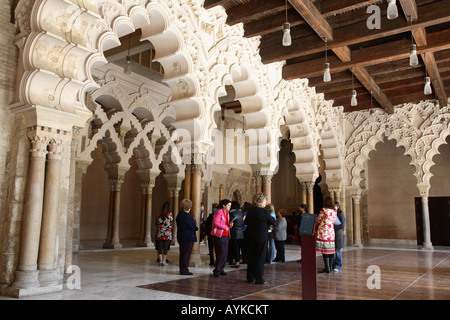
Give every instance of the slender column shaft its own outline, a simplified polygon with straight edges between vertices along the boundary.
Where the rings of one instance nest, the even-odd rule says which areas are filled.
[[[191,199],[191,164],[187,164],[186,167],[185,172],[184,191],[184,198],[187,199]]]
[[[200,227],[200,221],[201,199],[201,164],[192,164],[192,172],[191,176],[192,180],[192,185],[191,189],[192,193],[191,195],[192,205],[191,213],[196,222]],[[199,241],[198,241],[193,245],[192,253],[199,253]],[[197,236],[198,240],[199,240],[199,231]]]
[[[422,196],[422,218],[424,242],[423,243],[423,249],[433,249],[432,243],[431,240],[430,223],[429,214],[428,197],[426,196]]]
[[[357,194],[356,195],[352,195],[353,201],[353,221],[354,225],[353,229],[354,235],[354,246],[362,246],[361,235],[361,220],[360,203],[361,195]]]
[[[76,175],[76,157],[78,146],[78,141],[81,130],[81,128],[77,127],[73,127],[71,146],[70,168],[69,189],[68,191],[69,197],[67,215],[66,231],[65,248],[65,263],[64,272],[66,273],[68,267],[72,265],[72,261],[74,242],[74,227],[75,207],[75,203]]]
[[[61,142],[56,142],[52,141],[49,145],[49,151],[47,163],[45,182],[43,213],[39,252],[38,267],[41,271],[39,277],[40,279],[41,285],[57,284],[56,265],[55,261],[58,224],[59,198],[61,167]],[[53,269],[53,273],[41,277],[45,274],[42,271],[49,271]]]
[[[36,128],[29,130],[28,135],[32,144],[28,174],[28,178],[26,186],[23,215],[21,237],[21,243],[19,260],[19,264],[16,273],[16,278],[13,287],[20,289],[39,287],[38,279],[37,264],[41,226],[43,202],[45,172],[46,150],[48,141],[43,137],[39,135]]]
[[[144,239],[144,243],[148,244],[149,247],[152,243],[151,238],[151,231],[152,211],[152,187],[147,188],[147,193],[145,199],[146,203],[145,204],[145,218]]]
[[[268,203],[271,203],[271,189],[272,175],[264,175],[262,177],[263,193],[266,195]]]
[[[116,180],[114,181],[110,181],[111,190],[110,193],[110,201],[108,225],[108,236],[103,248],[121,248],[122,246],[120,243],[119,234],[120,212],[120,187],[123,180]]]
[[[301,199],[301,204],[307,204],[307,193],[308,195],[307,191],[307,188],[305,183],[301,183],[302,188]]]
[[[178,188],[177,187],[174,191],[174,195],[173,216],[173,222],[174,220],[173,227],[172,238],[174,243],[178,242],[177,241],[177,226],[175,220],[176,222],[176,217],[178,213],[179,209],[179,195],[180,189]]]
[[[307,206],[310,213],[314,213],[314,192],[313,194],[314,186],[314,182],[304,182],[304,184],[307,194]]]
[[[260,174],[260,172],[255,172],[255,193],[258,193],[263,191],[262,188],[262,178]]]

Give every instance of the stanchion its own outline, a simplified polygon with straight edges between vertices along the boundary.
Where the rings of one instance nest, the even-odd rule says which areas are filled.
[[[315,235],[301,235],[301,246],[302,268],[302,300],[317,300],[317,287],[316,274],[317,276],[316,267],[315,239]]]

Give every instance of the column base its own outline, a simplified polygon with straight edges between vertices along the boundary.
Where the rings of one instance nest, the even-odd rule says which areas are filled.
[[[206,262],[203,261],[200,253],[192,253],[190,259],[190,261],[189,266],[194,267],[204,267],[206,263]]]
[[[355,247],[364,247],[363,243],[359,240],[358,240],[354,242],[353,245]]]
[[[138,241],[136,244],[136,246],[141,247],[150,247],[154,246],[152,242],[150,241]]]
[[[29,288],[23,289],[25,288],[17,288],[9,287],[2,289],[0,293],[3,295],[18,298],[20,298],[32,296],[45,294],[50,293],[59,292],[63,290],[63,285],[61,284],[58,284],[54,285],[45,287]]]
[[[16,289],[29,289],[36,288],[40,286],[38,275],[40,273],[36,270],[30,271],[19,271],[19,270],[15,272],[15,280],[11,287],[11,288]]]
[[[434,247],[432,246],[432,242],[423,242],[422,250],[434,250]]]
[[[120,249],[122,248],[122,244],[118,242],[116,243],[104,243],[103,246],[104,249]]]
[[[52,269],[50,270],[39,270],[39,275],[38,277],[41,287],[48,287],[53,286],[58,284],[57,276],[57,272],[56,269]]]

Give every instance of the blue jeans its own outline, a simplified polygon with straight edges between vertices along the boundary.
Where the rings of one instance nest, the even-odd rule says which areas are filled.
[[[336,249],[335,252],[333,267],[333,269],[336,269],[341,270],[342,266],[342,248],[338,249]]]

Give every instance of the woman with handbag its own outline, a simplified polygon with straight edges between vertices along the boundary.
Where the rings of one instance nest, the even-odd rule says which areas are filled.
[[[330,273],[332,270],[334,260],[335,248],[335,241],[334,222],[336,218],[337,214],[335,207],[335,203],[331,197],[326,197],[324,200],[324,206],[320,212],[317,218],[316,223],[317,227],[316,248],[316,252],[322,254],[325,266],[325,268],[318,273]]]
[[[226,276],[227,274],[224,269],[226,262],[228,253],[229,235],[229,230],[233,227],[233,223],[230,219],[229,213],[231,206],[231,201],[226,199],[220,201],[219,206],[220,209],[215,213],[212,223],[211,234],[213,237],[214,250],[216,255],[215,268],[213,271],[214,276],[218,278],[221,276]]]
[[[168,202],[163,204],[162,211],[158,213],[157,224],[158,230],[156,238],[158,245],[158,250],[159,256],[160,266],[168,266],[166,258],[172,238],[173,220],[172,214],[170,211],[170,206]]]

